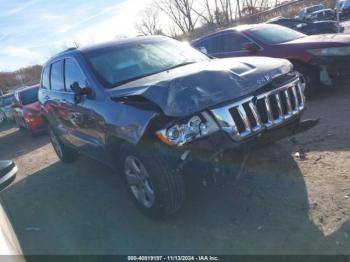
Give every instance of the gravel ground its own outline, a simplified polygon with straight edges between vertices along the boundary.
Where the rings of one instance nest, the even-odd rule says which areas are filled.
[[[349,104],[350,90],[346,87],[324,91],[309,103],[303,118],[320,118],[320,125],[292,139],[284,139],[268,147],[253,152],[249,157],[242,177],[234,183],[230,182],[221,187],[206,189],[194,187],[189,195],[184,207],[177,215],[162,221],[153,221],[141,215],[134,207],[128,197],[119,177],[111,170],[92,160],[82,157],[75,164],[62,164],[56,157],[46,135],[34,138],[27,133],[5,124],[0,125],[0,159],[14,158],[19,168],[18,176],[14,184],[1,193],[1,197],[8,211],[25,254],[186,254],[190,253],[227,254],[350,254],[350,139]],[[305,159],[301,160],[295,153],[305,151]]]

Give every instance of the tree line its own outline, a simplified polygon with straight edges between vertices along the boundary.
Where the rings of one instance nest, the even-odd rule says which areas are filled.
[[[0,72],[0,90],[4,93],[5,93],[14,88],[24,86],[29,86],[35,84],[39,82],[41,73],[42,67],[41,65],[33,65],[35,66],[31,66],[24,68],[22,68],[13,72]]]
[[[140,21],[134,26],[140,34],[145,35],[165,34],[174,37],[180,35],[188,35],[195,31],[196,27],[223,27],[231,25],[243,16],[251,15],[268,9],[277,6],[286,1],[280,0],[154,0],[143,12],[140,17]],[[163,28],[160,19],[161,15],[168,17],[172,23],[168,28]]]

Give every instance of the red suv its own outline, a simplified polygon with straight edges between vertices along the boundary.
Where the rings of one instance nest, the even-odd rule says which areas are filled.
[[[33,135],[46,130],[46,124],[41,114],[40,105],[38,101],[38,95],[39,85],[35,85],[33,86],[27,87],[16,90],[14,94],[14,101],[12,106],[13,110],[13,116],[15,121],[20,128],[21,129],[28,129],[31,133]]]

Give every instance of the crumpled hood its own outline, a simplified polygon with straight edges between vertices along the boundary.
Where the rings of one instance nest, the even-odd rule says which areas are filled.
[[[291,71],[292,67],[291,63],[286,60],[273,58],[261,57],[241,57],[239,58],[215,59],[188,65],[140,79],[115,88],[110,90],[112,97],[127,97],[140,95],[158,105],[162,110],[165,115],[177,117],[186,116],[227,101],[233,100],[251,93],[263,86],[276,77]]]

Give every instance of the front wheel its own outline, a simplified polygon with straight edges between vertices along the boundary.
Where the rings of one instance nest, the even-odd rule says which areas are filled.
[[[52,128],[49,128],[49,136],[53,147],[57,155],[62,162],[71,163],[69,162],[74,162],[78,157],[78,152],[75,150],[65,145],[62,141],[57,135]]]
[[[294,67],[294,71],[299,75],[301,84],[303,89],[304,89],[304,94],[309,97],[313,95],[314,95],[315,92],[317,88],[318,79],[317,78],[317,73],[313,69],[301,64],[295,64]]]
[[[143,146],[138,146],[126,145],[123,151],[122,161],[125,181],[130,195],[137,207],[146,215],[154,218],[163,217],[175,213],[182,205],[185,198],[185,188],[182,175],[176,169],[176,161],[155,149],[144,151]]]

